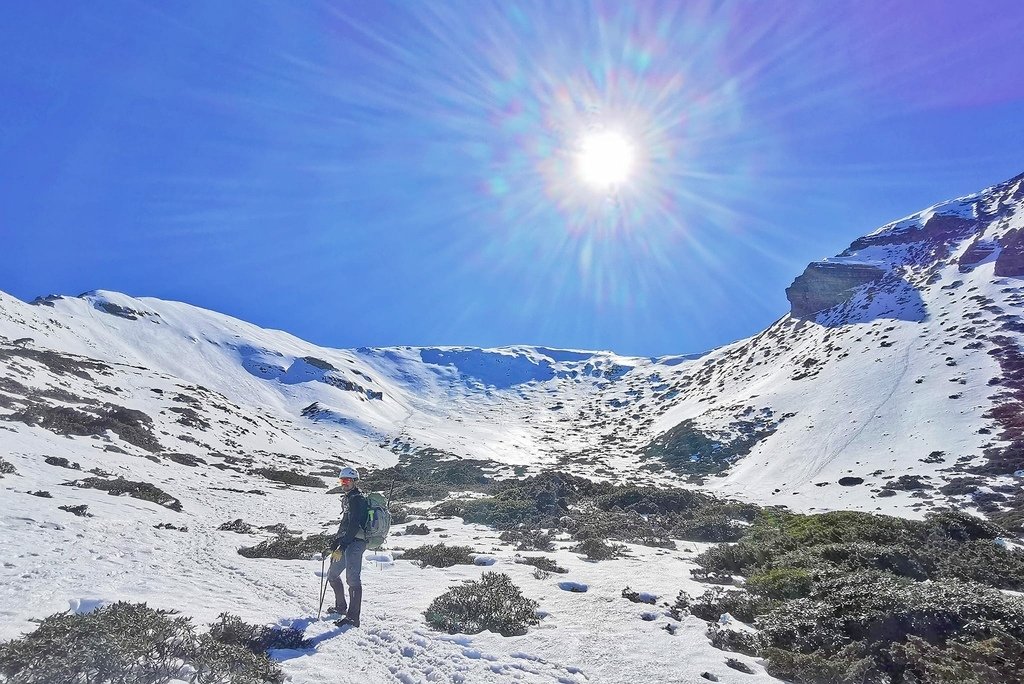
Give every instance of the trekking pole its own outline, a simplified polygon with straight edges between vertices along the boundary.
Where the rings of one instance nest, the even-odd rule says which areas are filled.
[[[326,590],[325,573],[324,571],[326,558],[327,556],[322,554],[322,566],[320,580],[321,585],[320,594],[320,601],[318,609],[317,619],[319,622]]]
[[[387,504],[389,508],[394,488],[397,478],[399,470],[399,467],[396,463],[395,470],[387,499]]]

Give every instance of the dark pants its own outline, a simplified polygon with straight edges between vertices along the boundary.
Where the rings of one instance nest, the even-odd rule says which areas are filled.
[[[358,624],[361,608],[362,587],[361,582],[361,573],[362,557],[366,549],[366,540],[357,539],[348,545],[338,560],[332,560],[327,577],[335,595],[335,608],[339,613],[346,614],[349,619]],[[343,572],[349,588],[349,602],[346,603],[344,584],[340,578]]]

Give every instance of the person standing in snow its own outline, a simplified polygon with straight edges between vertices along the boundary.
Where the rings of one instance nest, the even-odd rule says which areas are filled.
[[[340,471],[339,478],[344,494],[342,498],[342,517],[338,532],[331,546],[331,562],[328,574],[328,580],[335,594],[335,606],[328,609],[328,613],[336,613],[343,617],[337,624],[359,626],[362,593],[361,576],[362,557],[367,546],[364,526],[368,516],[368,502],[357,486],[359,475],[358,471],[351,467],[345,467]],[[345,588],[341,578],[343,572],[348,585],[349,599],[346,604]]]

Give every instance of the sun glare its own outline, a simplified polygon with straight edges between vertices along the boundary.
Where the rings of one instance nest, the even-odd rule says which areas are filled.
[[[622,134],[614,131],[596,131],[588,134],[581,140],[577,157],[577,171],[581,180],[589,186],[602,191],[610,190],[620,186],[628,180],[633,170],[635,161],[635,149],[631,142]]]

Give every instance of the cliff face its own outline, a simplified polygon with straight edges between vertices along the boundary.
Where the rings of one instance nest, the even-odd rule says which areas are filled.
[[[868,301],[886,290],[886,284],[897,284],[901,289],[894,299],[907,302],[920,300],[925,290],[933,285],[945,266],[955,265],[960,273],[966,273],[994,260],[994,277],[1024,277],[1024,230],[1020,226],[1021,209],[1024,204],[1024,174],[976,194],[941,203],[883,227],[856,240],[837,257],[811,263],[786,291],[793,318],[814,320],[817,315],[852,301],[860,291]],[[831,324],[856,321],[848,317],[858,306],[849,306],[829,313]]]
[[[842,262],[812,262],[785,292],[791,304],[791,313],[795,318],[808,319],[813,318],[815,314],[847,301],[859,286],[877,281],[885,275],[886,269],[877,265]]]

